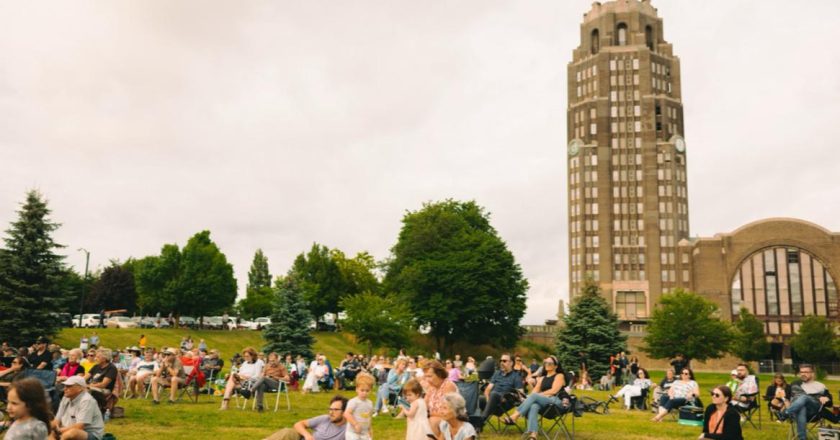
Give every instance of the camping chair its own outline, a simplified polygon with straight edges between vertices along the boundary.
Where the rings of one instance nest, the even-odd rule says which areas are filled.
[[[576,417],[581,417],[583,412],[579,402],[576,397],[565,392],[565,390],[561,390],[557,397],[562,401],[559,405],[553,403],[543,407],[540,411],[540,427],[539,434],[546,440],[557,440],[562,436],[567,440],[573,440],[575,429],[574,425]],[[571,420],[567,423],[567,418],[571,414]]]
[[[608,408],[609,401],[599,401],[591,397],[584,396],[578,399],[578,401],[582,406],[583,412],[590,412],[596,414],[605,415],[609,413],[609,406]]]
[[[816,440],[823,437],[821,436],[821,432],[832,427],[831,423],[840,423],[836,416],[833,413],[833,409],[821,405],[819,410],[812,416],[808,422],[807,431],[807,439],[799,439],[797,432],[795,418],[789,418],[790,429],[788,435],[788,440]],[[824,437],[827,438],[837,438],[835,437]]]
[[[193,365],[189,366],[184,366],[183,368],[186,374],[185,383],[179,387],[179,392],[177,398],[178,402],[186,396],[188,400],[192,401],[192,402],[197,404],[201,388],[205,385],[206,381],[204,376],[200,369]]]
[[[650,388],[645,388],[641,390],[641,396],[631,397],[631,409],[636,409],[644,411],[650,408]]]
[[[27,369],[24,372],[23,377],[28,378],[36,378],[43,386],[47,396],[47,402],[51,402],[51,397],[55,391],[57,375],[55,371],[50,369],[45,370]]]
[[[459,381],[455,383],[458,389],[459,393],[464,399],[466,404],[465,406],[469,419],[469,423],[479,430],[482,424],[481,412],[479,408],[479,382],[469,382]]]
[[[289,387],[287,382],[283,381],[278,381],[278,387],[267,387],[267,385],[264,381],[262,385],[266,386],[265,393],[276,393],[276,398],[275,403],[274,412],[277,412],[279,407],[280,395],[285,394],[287,405],[287,410],[291,410],[290,400],[289,393]],[[256,399],[253,399],[252,406],[252,410],[255,409]]]
[[[524,400],[518,391],[505,393],[502,397],[496,409],[484,423],[486,425],[490,427],[495,433],[502,434],[507,433],[507,430],[512,427],[522,433],[525,431],[517,424],[508,425],[503,421],[510,417],[510,411],[519,405]]]
[[[759,397],[759,392],[748,394],[744,394],[741,396],[749,399],[749,405],[745,407],[736,404],[735,406],[741,415],[741,425],[743,426],[748,423],[758,430],[761,430],[761,405]],[[753,421],[753,417],[758,413],[758,425]]]

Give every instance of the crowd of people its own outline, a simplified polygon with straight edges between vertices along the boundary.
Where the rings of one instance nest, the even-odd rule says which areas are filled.
[[[527,365],[520,356],[502,352],[497,361],[489,356],[479,364],[473,357],[442,359],[436,354],[429,358],[407,355],[403,349],[395,358],[347,353],[336,368],[323,353],[319,353],[308,363],[302,356],[274,353],[265,354],[248,346],[232,358],[228,369],[218,350],[208,348],[204,339],[196,343],[186,335],[178,347],[149,348],[144,335],[135,346],[119,351],[101,347],[99,335],[83,336],[78,347],[67,349],[52,344],[45,338],[38,338],[31,347],[12,348],[2,343],[3,362],[0,366],[0,397],[12,422],[4,438],[102,439],[107,421],[120,409],[116,404],[121,398],[136,399],[151,397],[152,406],[164,400],[175,405],[180,390],[191,381],[201,384],[201,390],[221,395],[220,410],[226,410],[233,395],[253,399],[256,410],[263,411],[264,393],[287,387],[305,394],[336,389],[354,389],[356,396],[348,400],[338,395],[331,400],[328,414],[300,421],[271,435],[270,440],[329,439],[368,440],[373,438],[373,418],[386,413],[406,420],[407,440],[445,439],[450,440],[472,440],[490,418],[496,416],[503,424],[515,424],[524,417],[527,438],[538,438],[541,411],[550,405],[571,411],[569,396],[577,389],[590,387],[585,364],[577,371],[564,371],[557,358],[550,355],[539,364],[534,358]],[[655,414],[652,420],[661,421],[670,412],[686,405],[701,406],[701,391],[687,360],[680,356],[673,360],[663,379],[655,384],[636,358],[619,353],[610,361],[610,368],[596,387],[612,392],[609,402],[623,400],[625,410],[634,407],[634,400],[651,395]],[[711,403],[704,410],[702,438],[741,440],[741,425],[747,412],[761,401],[758,382],[743,362],[732,371],[730,382],[711,389]],[[801,435],[814,415],[832,406],[831,395],[823,384],[815,380],[813,366],[801,364],[798,380],[788,385],[783,375],[777,375],[762,396],[779,421],[792,419]],[[469,410],[457,384],[464,382],[481,382],[478,407]],[[46,376],[25,373],[35,370],[54,373]]]

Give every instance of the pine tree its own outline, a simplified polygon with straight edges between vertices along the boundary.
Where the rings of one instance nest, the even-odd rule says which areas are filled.
[[[276,352],[282,355],[289,354],[302,356],[309,359],[313,357],[312,347],[314,343],[314,338],[310,332],[309,326],[313,319],[302,296],[297,280],[292,277],[286,277],[277,281],[271,324],[263,330],[263,338],[267,341],[263,349],[265,353]]]
[[[247,289],[267,287],[271,288],[271,276],[268,265],[268,261],[261,249],[256,250],[248,276],[248,282]]]
[[[50,212],[46,202],[37,191],[29,191],[18,213],[19,217],[6,232],[5,249],[0,250],[0,320],[0,339],[16,346],[32,343],[39,336],[54,336],[59,330],[60,322],[49,314],[62,311],[64,293],[62,287],[66,272],[63,262],[63,256],[55,254],[54,250],[64,247],[53,241],[51,234],[60,226],[49,219]]]
[[[610,356],[622,351],[626,350],[626,337],[619,332],[617,316],[611,312],[607,303],[600,294],[599,286],[589,277],[582,287],[580,296],[572,306],[569,313],[564,318],[564,325],[558,333],[556,347],[559,362],[567,370],[576,370],[585,361],[590,378],[598,378],[605,374],[609,367]]]

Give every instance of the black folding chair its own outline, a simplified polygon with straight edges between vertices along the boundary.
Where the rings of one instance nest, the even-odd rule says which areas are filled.
[[[466,409],[469,419],[469,423],[478,429],[480,428],[482,423],[481,412],[479,408],[479,397],[480,395],[478,382],[466,382],[460,381],[455,383],[460,395],[465,399]]]
[[[517,392],[510,392],[503,395],[498,405],[488,418],[484,421],[484,425],[489,426],[495,433],[502,434],[506,434],[508,429],[512,428],[517,430],[520,434],[524,432],[523,428],[517,424],[508,424],[504,422],[510,417],[510,411],[520,404],[523,400],[522,396]]]
[[[539,435],[546,440],[556,440],[562,437],[568,440],[573,440],[575,431],[575,417],[582,417],[583,411],[582,404],[577,400],[576,396],[567,394],[566,392],[561,390],[557,397],[561,400],[559,404],[550,404],[544,407],[540,411]],[[566,421],[570,416],[570,421]]]
[[[825,406],[821,405],[818,411],[809,419],[807,429],[806,431],[807,439],[799,439],[797,431],[796,422],[794,418],[789,418],[790,428],[788,436],[788,440],[818,440],[820,429],[830,427],[832,423],[840,423],[840,420],[837,420],[832,411],[832,408],[826,408]]]
[[[748,406],[744,407],[737,403],[735,406],[741,415],[741,425],[743,426],[749,424],[758,430],[761,430],[761,405],[758,392],[754,393],[740,395],[748,399]],[[753,417],[758,413],[758,425],[753,421]]]

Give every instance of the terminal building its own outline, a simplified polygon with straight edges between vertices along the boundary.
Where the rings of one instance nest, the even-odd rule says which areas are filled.
[[[640,335],[660,297],[678,288],[690,290],[718,302],[726,320],[735,319],[742,306],[765,322],[765,332],[773,344],[773,356],[777,361],[790,360],[790,353],[783,340],[796,332],[803,317],[816,314],[840,321],[836,283],[840,261],[840,235],[810,223],[793,219],[765,219],[710,238],[690,238],[687,169],[689,150],[683,116],[679,58],[664,37],[663,22],[649,0],[620,0],[594,3],[580,26],[580,43],[568,65],[567,160],[570,295],[572,300],[587,276],[592,276],[622,321],[623,329]]]

